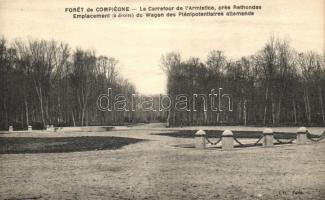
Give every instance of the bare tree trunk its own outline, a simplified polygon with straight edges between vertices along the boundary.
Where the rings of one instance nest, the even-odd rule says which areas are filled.
[[[9,127],[8,120],[8,111],[7,106],[6,99],[4,99],[4,103],[5,117],[5,123],[6,127]]]
[[[175,125],[176,117],[176,112],[174,110],[173,115],[173,122]]]
[[[220,112],[218,112],[217,115],[217,124],[219,124],[220,118],[219,120]]]
[[[304,98],[303,96],[304,101],[305,113],[306,118],[308,121],[308,111],[307,100],[305,92],[304,93]]]
[[[41,113],[43,125],[44,128],[46,126],[44,114],[43,104],[43,100],[42,95],[41,93],[40,97],[41,95],[40,99],[40,103],[41,107],[40,105],[41,109]]]
[[[272,123],[274,126],[275,122],[275,103],[272,99]]]
[[[305,109],[307,121],[310,123],[311,122],[310,109],[308,94],[307,93],[305,88],[304,95],[304,99]]]
[[[190,123],[192,125],[194,121],[194,115],[193,111],[190,111],[189,115],[190,115],[189,125]]]
[[[74,115],[73,110],[71,113],[73,122],[73,126],[76,126],[75,118]]]
[[[38,96],[38,98],[40,102],[41,116],[42,118],[43,128],[47,126],[46,125],[44,115],[43,101],[42,88],[37,84],[35,79],[33,79],[36,92]]]
[[[206,125],[208,121],[207,110],[207,106],[205,102],[204,103],[203,105],[204,109],[203,107],[204,121],[205,126]]]
[[[61,120],[61,117],[64,117],[62,115],[61,104],[60,95],[58,95],[58,111],[57,118],[57,122],[58,124]]]
[[[250,108],[251,108],[250,111],[251,109],[250,113],[254,114],[253,115],[252,114],[254,122],[256,125],[257,123],[257,116],[256,109],[255,96],[254,87],[252,87],[251,90],[252,91],[251,95],[251,99]]]
[[[24,124],[24,105],[22,105],[21,108],[21,127],[23,130]]]
[[[241,101],[239,101],[237,105],[237,110],[238,120],[241,124],[242,122],[242,112]]]
[[[323,105],[322,94],[322,89],[323,88],[319,87],[319,98],[321,110],[322,116],[322,122],[325,123],[325,117]]]
[[[307,102],[308,114],[308,122],[311,123],[311,113],[310,104],[309,95],[307,94],[306,98]]]
[[[89,115],[88,111],[86,111],[86,126],[88,126],[88,122],[89,118],[88,119]]]
[[[84,108],[82,108],[81,119],[81,126],[85,125],[84,124],[84,116],[85,112]]]
[[[281,98],[279,98],[278,106],[277,113],[277,123],[280,124],[281,118],[280,120],[281,116]]]
[[[293,98],[293,102],[292,106],[293,104],[293,108],[294,120],[295,124],[297,124],[297,115],[296,108],[295,101]]]
[[[45,117],[49,123],[50,125],[51,123],[51,118],[49,116],[49,101],[47,98],[45,101],[46,105],[45,103]]]
[[[247,126],[247,111],[246,102],[247,102],[245,98],[243,106],[243,110],[244,114],[243,112],[244,118],[244,125]]]
[[[26,97],[24,101],[25,105],[25,109],[26,121],[26,125],[29,126],[29,113],[28,115],[29,112],[28,105]]]
[[[268,88],[266,88],[265,96],[265,100],[264,113],[263,122],[264,120],[264,126],[266,124],[267,112],[268,98]]]
[[[41,114],[43,126],[43,128],[46,126],[44,114],[43,102],[42,91],[41,87],[38,88],[37,86],[36,89],[39,99],[40,103]]]

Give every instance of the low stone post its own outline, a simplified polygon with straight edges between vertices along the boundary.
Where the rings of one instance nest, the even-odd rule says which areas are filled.
[[[28,127],[28,132],[32,132],[32,126],[30,124]]]
[[[304,127],[300,127],[297,131],[297,139],[296,137],[297,141],[297,144],[301,145],[302,144],[306,144],[307,142],[307,134],[308,130]]]
[[[9,132],[13,132],[13,126],[9,126]]]
[[[205,149],[206,147],[206,140],[205,135],[206,137],[206,132],[204,130],[200,130],[196,132],[195,135],[195,148],[201,149]]]
[[[233,149],[234,145],[233,132],[230,130],[225,130],[224,132],[223,130],[222,137],[222,149],[225,150],[229,150]]]
[[[50,125],[50,131],[54,132],[55,130],[54,129],[54,125]]]
[[[268,128],[267,128],[263,130],[263,147],[273,147],[273,145],[274,133],[272,129]]]
[[[50,131],[50,125],[46,125],[46,131]]]

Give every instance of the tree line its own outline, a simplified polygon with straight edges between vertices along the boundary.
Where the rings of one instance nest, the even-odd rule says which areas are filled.
[[[59,41],[33,40],[16,40],[9,44],[3,37],[0,44],[0,129],[7,129],[9,125],[13,125],[17,129],[22,129],[32,124],[34,128],[44,128],[50,124],[58,126],[117,125],[122,125],[143,122],[168,122],[170,126],[185,125],[275,125],[325,125],[324,103],[325,67],[325,51],[322,55],[311,51],[305,52],[298,52],[290,46],[288,41],[277,38],[270,38],[261,50],[252,55],[243,57],[237,60],[228,59],[222,51],[216,50],[209,52],[206,61],[193,57],[183,61],[179,53],[171,52],[162,56],[161,65],[167,76],[167,96],[174,97],[181,94],[191,97],[195,94],[202,94],[206,99],[199,97],[197,99],[187,98],[188,110],[182,111],[175,109],[176,100],[172,98],[169,112],[144,111],[138,103],[136,111],[116,111],[104,112],[99,110],[96,103],[100,94],[106,93],[109,87],[113,96],[117,94],[126,96],[126,103],[131,104],[131,95],[135,94],[140,102],[144,99],[154,99],[152,107],[158,110],[160,96],[148,97],[137,92],[135,86],[126,79],[122,77],[118,70],[119,61],[113,57],[99,56],[92,50],[86,50],[79,48],[73,49],[67,44]],[[217,112],[211,109],[211,103],[208,99],[212,89],[218,91],[220,88],[231,97],[231,112],[226,102]]]
[[[151,120],[162,120],[158,114],[138,111],[136,112],[123,112],[119,111],[103,112],[98,110],[96,102],[99,95],[106,92],[108,88],[112,88],[113,93],[124,95],[129,98],[131,94],[137,94],[136,87],[126,79],[122,77],[118,70],[118,60],[112,57],[102,56],[97,56],[94,51],[78,48],[74,50],[66,43],[56,41],[36,40],[15,40],[9,45],[5,38],[0,38],[0,129],[8,129],[8,125],[13,125],[15,129],[22,129],[31,124],[35,128],[44,129],[47,125],[64,126],[110,125],[119,125],[128,123],[143,122],[147,122]]]
[[[176,96],[180,94],[184,94],[189,97],[195,94],[204,94],[208,99],[212,89],[218,90],[220,87],[226,93],[231,95],[232,111],[227,111],[226,106],[217,112],[211,110],[211,102],[203,98],[197,98],[195,102],[191,98],[187,99],[188,107],[198,107],[197,111],[190,110],[182,111],[176,110],[173,105],[168,115],[168,121],[170,125],[218,125],[222,124],[235,125],[297,125],[301,124],[308,125],[325,125],[324,103],[325,75],[325,51],[322,55],[312,51],[304,52],[299,52],[292,48],[287,40],[271,37],[261,49],[253,55],[245,56],[237,60],[232,60],[226,57],[222,51],[216,50],[209,52],[206,61],[202,61],[198,58],[193,57],[183,61],[179,52],[171,52],[162,56],[161,61],[161,65],[167,76],[167,93],[171,96]]]

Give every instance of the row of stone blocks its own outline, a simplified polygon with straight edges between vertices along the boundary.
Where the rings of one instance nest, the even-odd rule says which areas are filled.
[[[234,136],[232,131],[230,130],[224,130],[222,134],[222,138],[221,143],[222,149],[226,150],[230,150],[234,148]],[[263,140],[262,138],[263,143],[263,147],[272,147],[274,144],[273,139],[274,141],[274,133],[272,129],[268,128],[267,128],[263,130]],[[205,131],[201,130],[200,130],[195,133],[195,147],[201,149],[205,149],[206,147],[206,135]],[[296,140],[297,140],[296,144],[306,144],[307,140],[307,134],[308,130],[304,127],[300,127],[297,131],[297,136]]]
[[[49,131],[54,131],[54,126],[53,125],[49,126],[51,125],[47,125],[46,130]],[[30,124],[28,127],[28,131],[27,129],[28,132],[32,132],[32,127]],[[13,132],[13,126],[9,126],[9,132]]]

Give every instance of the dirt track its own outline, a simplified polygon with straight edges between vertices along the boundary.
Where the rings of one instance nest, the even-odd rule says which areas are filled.
[[[39,199],[325,199],[325,142],[302,145],[285,145],[268,148],[257,147],[224,151],[219,149],[201,150],[175,147],[172,145],[193,143],[193,138],[176,138],[149,134],[161,132],[149,130],[132,130],[130,131],[117,131],[101,133],[36,133],[1,135],[1,137],[73,137],[89,135],[130,137],[150,140],[125,146],[117,150],[109,150],[66,153],[20,154],[6,154],[0,155],[0,170],[1,174],[0,187],[0,199],[20,199],[24,198]]]

